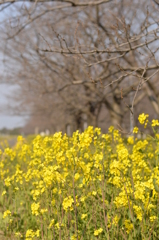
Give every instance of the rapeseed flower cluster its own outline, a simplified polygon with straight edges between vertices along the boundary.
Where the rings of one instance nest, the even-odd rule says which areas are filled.
[[[138,139],[134,136],[127,137],[127,141],[112,125],[108,130],[108,134],[102,134],[100,129],[89,126],[82,134],[77,131],[73,133],[72,137],[68,137],[66,134],[56,133],[52,136],[42,137],[38,135],[29,143],[23,137],[19,136],[17,140],[17,144],[12,148],[6,147],[0,154],[0,207],[3,214],[0,217],[0,231],[4,233],[8,239],[24,239],[28,240],[35,239],[132,239],[154,239],[158,234],[159,213],[158,209],[159,203],[159,135],[157,132],[158,120],[153,120],[150,124],[147,113],[139,115],[139,122],[143,125],[151,124],[154,132],[154,137],[148,137],[145,139]],[[139,132],[139,128],[135,127],[133,131],[135,134]]]
[[[140,124],[144,124],[146,120],[146,124],[148,121],[147,117],[148,119],[149,115],[147,114],[142,113],[142,114],[139,115],[138,119],[140,123]]]
[[[98,236],[98,235],[104,231],[102,230],[104,229],[100,228],[99,229],[94,231],[94,236]]]
[[[40,235],[40,230],[35,231],[35,233],[32,229],[28,229],[26,232],[25,238],[26,237],[25,239],[27,240],[31,240],[35,238],[35,237],[39,237]]]
[[[11,216],[11,211],[10,210],[6,210],[3,215],[3,219],[7,217],[7,216]]]

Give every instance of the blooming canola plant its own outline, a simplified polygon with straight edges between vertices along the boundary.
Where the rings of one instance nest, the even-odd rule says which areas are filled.
[[[38,135],[29,143],[21,136],[18,137],[16,145],[12,148],[5,148],[1,151],[0,170],[0,194],[1,192],[0,205],[2,215],[0,215],[0,230],[3,234],[11,239],[24,239],[28,240],[35,239],[123,239],[155,239],[155,236],[159,234],[159,208],[159,135],[157,132],[158,120],[149,121],[147,114],[141,114],[138,119],[145,128],[150,125],[154,132],[153,136],[149,136],[145,139],[137,139],[136,136],[139,130],[136,126],[134,129],[134,136],[130,136],[126,140],[112,125],[109,129],[107,134],[101,134],[101,130],[90,126],[82,133],[74,132],[71,138],[61,132],[56,133],[52,136],[42,137]]]

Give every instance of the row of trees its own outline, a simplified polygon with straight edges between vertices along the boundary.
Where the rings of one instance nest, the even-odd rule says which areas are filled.
[[[37,116],[42,116],[41,125],[45,122],[49,125],[52,131],[62,130],[65,124],[70,123],[74,129],[78,128],[82,128],[82,123],[85,122],[90,125],[99,126],[106,130],[107,124],[113,124],[119,127],[121,130],[126,129],[131,132],[139,112],[144,111],[152,113],[154,117],[159,115],[159,86],[158,79],[159,65],[158,61],[159,39],[159,8],[158,1],[132,0],[100,0],[84,1],[80,0],[48,1],[43,0],[29,1],[22,1],[0,0],[2,17],[1,22],[2,41],[1,50],[4,54],[5,72],[2,79],[10,84],[14,84],[18,86],[15,99],[17,103],[14,109],[16,114],[26,114],[30,115],[30,123],[36,126]]]

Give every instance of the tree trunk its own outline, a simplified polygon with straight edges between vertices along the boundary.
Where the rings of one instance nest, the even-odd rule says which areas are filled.
[[[88,116],[88,126],[90,126],[97,127],[98,123],[97,125],[97,116],[93,114],[90,113]]]
[[[110,104],[107,100],[105,103],[105,104],[110,113],[111,120],[111,124],[115,127],[119,127],[117,126],[121,125],[122,121],[122,116],[123,118],[121,111],[122,113],[121,109],[120,102],[115,99],[112,100],[114,100],[113,103]]]
[[[144,85],[143,83],[143,86],[145,90],[146,91],[150,101],[154,109],[158,116],[159,116],[159,108],[158,103],[154,96],[154,94],[147,84],[146,82]]]

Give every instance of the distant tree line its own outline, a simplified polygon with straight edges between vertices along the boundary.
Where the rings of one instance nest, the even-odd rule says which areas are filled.
[[[20,128],[16,128],[10,129],[4,128],[0,129],[0,134],[5,135],[20,135],[22,132],[22,128],[18,127]]]

